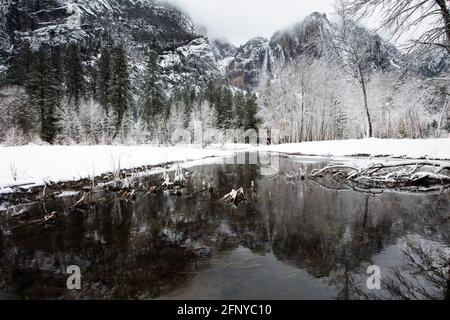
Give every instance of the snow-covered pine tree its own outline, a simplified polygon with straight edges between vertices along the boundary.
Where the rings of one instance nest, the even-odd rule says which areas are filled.
[[[84,73],[79,47],[73,44],[68,47],[65,59],[65,73],[66,95],[68,96],[69,100],[73,101],[78,106],[85,93]]]
[[[258,109],[258,105],[257,96],[253,93],[247,92],[246,96],[245,97],[245,104],[244,123],[244,127],[246,130],[251,129],[256,129],[260,122],[258,118],[257,117]]]
[[[108,108],[110,104],[110,98],[111,90],[110,88],[112,75],[111,72],[112,61],[111,54],[111,49],[109,46],[105,46],[102,50],[101,55],[97,63],[96,82],[96,97],[99,102],[104,108]]]
[[[231,90],[227,87],[223,87],[221,91],[221,96],[220,103],[215,105],[217,113],[217,124],[219,128],[223,129],[227,129],[231,128],[233,117],[233,94]]]
[[[239,91],[234,94],[233,111],[234,118],[233,121],[233,127],[236,129],[245,129],[246,123],[246,100],[244,94],[240,91]]]
[[[146,123],[150,125],[154,120],[154,116],[162,114],[165,109],[166,99],[163,88],[160,81],[160,68],[157,63],[158,56],[155,50],[149,47],[148,54],[147,63],[145,72],[143,89],[141,97],[142,116]]]
[[[57,71],[54,67],[51,60],[51,50],[42,46],[39,51],[33,54],[33,60],[26,86],[30,97],[30,105],[36,107],[40,115],[41,139],[50,143],[54,140],[56,133],[56,129],[55,124],[56,120],[54,115],[55,109],[59,103],[58,93],[61,85],[58,81]]]
[[[126,54],[125,50],[122,46],[118,46],[113,48],[112,53],[112,75],[110,87],[111,88],[110,101],[112,107],[117,115],[117,127],[120,127],[125,114],[128,110],[131,99],[131,88]]]
[[[60,103],[63,98],[64,93],[63,90],[63,84],[62,86],[64,79],[63,78],[62,52],[61,48],[57,46],[51,48],[50,59],[54,73],[53,76],[55,77],[54,80],[55,83],[58,84],[56,90],[58,104]]]

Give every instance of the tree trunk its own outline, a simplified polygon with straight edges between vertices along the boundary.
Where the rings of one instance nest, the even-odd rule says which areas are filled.
[[[364,106],[366,113],[368,125],[368,132],[367,136],[368,138],[372,138],[373,136],[373,130],[371,118],[369,109],[368,104],[368,99],[366,86],[366,82],[363,75],[361,70],[359,70],[360,74],[360,82],[363,94],[364,102]]]
[[[445,2],[445,0],[435,0],[437,4],[440,8],[441,13],[444,21],[444,28],[447,39],[447,43],[446,46],[448,51],[450,52],[450,13]]]
[[[447,110],[449,103],[448,99],[447,99],[443,109],[440,116],[437,130],[438,132],[439,133],[440,133],[444,120],[447,114]]]

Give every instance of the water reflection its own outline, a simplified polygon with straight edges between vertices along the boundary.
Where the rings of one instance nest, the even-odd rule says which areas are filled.
[[[140,193],[135,201],[118,201],[110,194],[87,214],[67,212],[76,199],[61,199],[47,204],[48,210],[66,212],[54,226],[14,227],[5,224],[1,225],[0,248],[0,298],[95,298],[146,299],[150,298],[285,299],[336,299],[375,298],[364,291],[367,266],[376,263],[386,270],[408,264],[407,256],[403,254],[404,242],[419,244],[425,240],[434,242],[436,252],[449,245],[449,194],[435,195],[402,194],[387,192],[374,197],[348,190],[330,190],[307,180],[288,181],[282,174],[303,165],[311,168],[325,165],[318,162],[308,163],[285,157],[280,162],[280,176],[270,177],[260,175],[261,166],[255,165],[227,165],[219,159],[215,164],[201,165],[190,169],[194,174],[182,196],[176,196],[164,193],[146,195]],[[232,189],[245,188],[248,201],[241,202],[237,208],[219,205],[217,200]],[[74,264],[80,266],[82,271],[82,290],[72,291],[66,289],[66,267]],[[141,179],[144,184],[155,184],[156,177]],[[386,281],[382,297],[391,298]],[[206,184],[211,187],[212,192],[197,192]],[[253,195],[249,194],[253,182]]]

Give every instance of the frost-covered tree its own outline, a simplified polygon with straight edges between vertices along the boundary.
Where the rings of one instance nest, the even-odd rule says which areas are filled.
[[[349,91],[347,87],[352,85],[345,80],[345,76],[339,68],[325,60],[320,60],[303,57],[294,64],[282,70],[276,80],[261,84],[259,91],[259,111],[257,115],[262,121],[262,127],[269,129],[276,129],[280,131],[282,142],[295,142],[330,139],[337,139],[338,135],[336,132],[335,123],[346,119],[345,113],[352,113],[353,101],[349,102],[346,98]],[[345,129],[341,128],[342,136]]]
[[[187,117],[185,106],[181,103],[172,103],[169,114],[165,122],[165,126],[167,141],[172,143],[174,145],[178,143],[180,137],[176,135],[178,131],[185,128]]]
[[[211,141],[207,141],[207,135],[208,130],[218,128],[216,127],[217,121],[217,113],[214,107],[207,101],[203,101],[194,105],[191,111],[189,129],[198,136],[194,136],[195,142],[200,142],[203,146],[207,144],[211,143]]]
[[[24,88],[19,86],[7,86],[0,89],[0,141],[4,141],[7,145],[16,145],[25,144],[35,140],[38,133],[36,129],[36,125],[38,121],[38,115],[35,109],[31,108],[28,102],[28,96]]]
[[[68,99],[64,99],[56,111],[56,115],[58,130],[58,141],[67,144],[111,144],[116,133],[115,127],[116,123],[115,115],[106,110],[98,103],[94,99],[81,100],[78,105],[73,101]]]
[[[401,74],[396,72],[386,73],[379,71],[373,73],[372,80],[368,83],[368,103],[371,107],[373,128],[374,135],[380,138],[393,138],[395,135],[394,128],[395,116],[399,111],[398,105],[395,109],[393,98],[394,100],[394,95],[397,91],[400,84],[400,80]]]
[[[118,127],[118,116],[114,111],[106,109],[93,99],[85,99],[81,100],[78,106],[69,99],[65,99],[57,109],[56,113],[57,123],[59,129],[58,142],[66,144],[142,144],[148,142],[148,129],[143,120],[134,116],[132,111],[130,110],[123,114],[122,119]]]
[[[374,69],[370,59],[374,53],[369,49],[375,47],[370,43],[374,41],[372,36],[352,21],[348,15],[343,2],[338,2],[337,7],[337,11],[339,18],[338,29],[337,27],[332,36],[332,42],[339,54],[342,66],[355,81],[358,85],[363,99],[363,103],[367,125],[367,137],[373,137],[373,127],[368,98],[368,88],[372,73]]]
[[[114,143],[123,144],[142,144],[147,142],[148,137],[148,133],[147,124],[141,119],[134,116],[132,111],[129,110],[123,115],[122,120],[117,133]]]

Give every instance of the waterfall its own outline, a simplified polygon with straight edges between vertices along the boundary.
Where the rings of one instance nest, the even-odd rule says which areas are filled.
[[[267,80],[269,77],[268,70],[269,72],[269,66],[268,68],[269,60],[269,43],[267,43],[266,46],[265,54],[263,63],[260,76],[260,82],[261,84],[261,80],[267,81]]]

